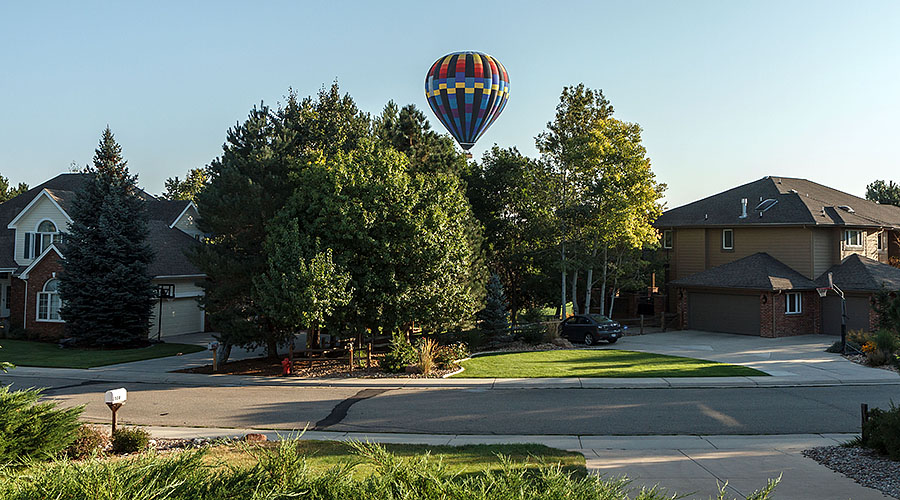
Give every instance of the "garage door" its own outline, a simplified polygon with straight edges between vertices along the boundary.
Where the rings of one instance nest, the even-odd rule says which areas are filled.
[[[869,301],[868,297],[861,297],[847,296],[846,304],[848,316],[847,325],[847,331],[858,330],[869,331]],[[839,297],[830,294],[824,298],[822,303],[823,311],[823,333],[830,335],[840,335],[841,317],[841,302]]]
[[[688,325],[689,329],[751,335],[760,335],[760,321],[759,300],[756,295],[742,295],[688,292]]]
[[[202,315],[202,311],[199,307],[198,302],[192,297],[185,298],[177,298],[170,301],[163,301],[161,333],[163,337],[199,332],[203,330]],[[158,301],[154,306],[150,332],[150,336],[154,337],[158,331],[157,317],[159,313],[159,305]]]

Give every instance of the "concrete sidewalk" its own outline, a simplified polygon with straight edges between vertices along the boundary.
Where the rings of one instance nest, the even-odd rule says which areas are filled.
[[[630,437],[620,436],[435,435],[368,433],[322,432],[309,431],[299,437],[305,439],[441,445],[535,443],[585,454],[587,468],[591,473],[614,477],[627,476],[635,488],[661,486],[670,493],[688,494],[687,498],[702,499],[715,498],[720,486],[727,482],[727,498],[745,498],[754,491],[765,486],[767,481],[782,476],[781,482],[775,491],[774,498],[799,500],[848,499],[863,500],[888,498],[876,490],[865,487],[802,456],[801,451],[808,448],[841,444],[855,437],[851,434],[752,436],[703,436],[687,435]],[[301,431],[278,433],[263,429],[221,429],[150,427],[149,431],[155,438],[192,438],[239,437],[251,432],[263,433],[270,439],[298,436]]]
[[[689,357],[752,367],[771,375],[760,377],[605,378],[481,379],[347,378],[318,379],[314,378],[213,375],[173,373],[174,370],[203,366],[211,363],[211,353],[206,351],[190,354],[94,368],[87,370],[19,367],[5,375],[10,377],[53,378],[74,381],[102,380],[107,381],[159,383],[190,386],[279,386],[324,387],[423,388],[475,387],[486,389],[561,388],[609,389],[628,388],[667,388],[776,387],[890,384],[900,384],[900,375],[891,371],[863,366],[850,362],[839,355],[823,352],[834,340],[833,336],[809,335],[771,339],[747,336],[690,331],[675,331],[622,338],[615,346],[602,345],[594,349],[621,349]],[[205,345],[211,338],[209,334],[195,334],[167,339],[171,342]],[[261,352],[233,349],[232,360],[261,356]]]

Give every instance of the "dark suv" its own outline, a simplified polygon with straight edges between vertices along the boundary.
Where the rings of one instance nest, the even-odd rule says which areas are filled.
[[[575,315],[568,318],[560,324],[560,336],[567,339],[572,342],[582,342],[588,345],[593,345],[599,340],[604,340],[611,344],[616,342],[620,337],[624,336],[627,327],[623,326],[617,322],[601,315],[591,314],[593,315]]]

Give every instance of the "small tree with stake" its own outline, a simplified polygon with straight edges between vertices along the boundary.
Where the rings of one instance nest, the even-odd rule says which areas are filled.
[[[59,314],[66,322],[67,333],[80,345],[104,346],[129,345],[147,341],[152,302],[155,295],[148,269],[154,255],[147,243],[148,226],[145,204],[136,185],[137,177],[129,174],[125,161],[110,129],[106,127],[95,154],[92,167],[87,169],[89,178],[75,196],[71,212],[72,221],[67,234],[59,288],[63,303]]]

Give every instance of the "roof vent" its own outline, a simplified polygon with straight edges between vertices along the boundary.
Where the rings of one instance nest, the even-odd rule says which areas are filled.
[[[792,188],[792,189],[789,190],[790,193],[796,194],[798,193],[797,190]]]
[[[755,210],[761,213],[766,211],[776,204],[777,204],[777,200],[771,198],[763,200],[756,206]]]
[[[748,202],[747,198],[742,198],[744,199],[741,199],[742,209],[742,213],[740,217],[741,218],[747,218],[747,206]]]
[[[849,213],[855,213],[855,211],[850,206],[846,205],[840,205],[842,206],[838,206],[838,208],[845,211]]]

